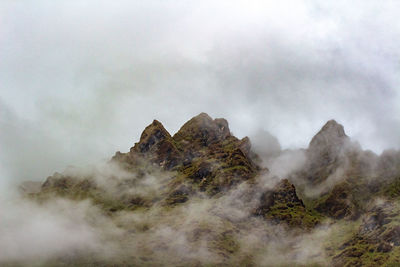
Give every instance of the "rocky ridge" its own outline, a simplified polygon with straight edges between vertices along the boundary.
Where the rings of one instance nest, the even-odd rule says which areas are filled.
[[[121,180],[111,176],[107,178],[112,191],[99,184],[97,178],[92,175],[82,176],[73,172],[57,173],[47,179],[43,184],[40,191],[31,193],[31,197],[45,201],[56,195],[76,199],[90,199],[107,213],[111,215],[122,210],[130,211],[145,210],[158,205],[169,209],[183,205],[197,199],[220,199],[244,184],[248,189],[244,198],[249,201],[250,217],[261,218],[267,223],[283,225],[291,229],[302,229],[308,231],[317,228],[324,220],[348,221],[357,228],[340,245],[326,248],[332,260],[331,264],[337,266],[354,266],[366,264],[385,264],[394,261],[400,253],[400,237],[399,232],[400,220],[396,202],[400,199],[400,154],[396,151],[386,151],[380,157],[369,151],[364,151],[346,135],[343,126],[332,120],[328,121],[314,137],[305,151],[306,163],[300,171],[296,171],[285,177],[280,177],[274,186],[264,189],[260,185],[265,177],[269,177],[269,169],[260,167],[260,157],[252,150],[249,138],[238,139],[230,133],[228,122],[224,119],[213,119],[205,113],[201,113],[184,124],[177,133],[172,136],[159,121],[155,120],[143,131],[139,141],[126,153],[117,152],[109,162],[126,172],[126,177]],[[157,187],[150,190],[141,183],[149,175],[158,177]],[[384,199],[385,206],[371,204],[373,199]],[[138,188],[148,193],[132,193],[132,188]],[[318,190],[318,194],[310,196],[308,192]],[[233,227],[240,229],[239,224]]]

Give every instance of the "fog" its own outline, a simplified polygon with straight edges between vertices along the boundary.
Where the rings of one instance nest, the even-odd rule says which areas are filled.
[[[399,65],[400,26],[397,19],[400,12],[399,2],[393,1],[378,3],[371,1],[356,1],[350,5],[343,1],[286,1],[278,3],[271,1],[203,1],[199,3],[168,1],[120,1],[112,3],[108,1],[1,1],[0,6],[1,21],[0,38],[0,140],[2,149],[1,162],[9,180],[41,179],[71,164],[92,163],[111,156],[116,150],[127,151],[138,138],[143,128],[156,118],[173,134],[186,120],[203,111],[214,117],[223,117],[228,120],[235,135],[242,137],[264,129],[277,137],[283,149],[306,147],[310,139],[327,120],[333,118],[342,123],[349,135],[359,141],[362,146],[378,153],[387,148],[398,148],[400,144]]]
[[[332,225],[327,222],[312,230],[302,233],[297,229],[291,230],[286,227],[267,222],[260,217],[251,216],[262,190],[273,187],[278,180],[265,175],[254,189],[247,182],[217,199],[199,195],[188,202],[172,209],[166,209],[158,203],[145,210],[128,211],[120,210],[111,215],[104,212],[90,200],[72,200],[55,196],[47,200],[35,201],[17,197],[2,199],[0,206],[2,213],[0,220],[0,264],[14,264],[28,266],[87,264],[93,261],[105,264],[161,265],[228,264],[250,261],[263,267],[266,263],[283,264],[306,264],[310,262],[324,264],[328,262],[323,247],[325,240],[337,232],[338,224]],[[100,163],[92,166],[66,169],[62,174],[75,179],[86,179],[91,176],[102,191],[117,198],[128,191],[132,194],[139,194],[143,197],[153,196],[156,187],[159,196],[163,182],[161,174],[152,173],[141,179],[111,163]],[[121,188],[119,182],[128,181],[137,181],[133,187]],[[253,193],[247,196],[250,189]],[[225,248],[233,249],[227,252]]]
[[[104,1],[2,0],[0,6],[0,262],[42,265],[64,257],[68,259],[83,257],[125,264],[129,260],[144,265],[151,256],[156,265],[161,258],[171,265],[177,265],[176,258],[191,263],[216,264],[229,257],[218,252],[215,242],[229,229],[228,237],[237,242],[239,248],[235,257],[244,263],[251,253],[253,263],[260,265],[270,262],[278,264],[307,264],[310,259],[313,263],[327,264],[328,258],[324,249],[325,241],[343,231],[342,225],[327,220],[311,231],[299,233],[251,216],[262,190],[273,187],[279,180],[303,168],[308,161],[304,150],[318,130],[330,119],[335,119],[344,126],[347,135],[378,155],[387,149],[400,149],[400,50],[400,3],[396,1],[309,1],[196,1]],[[57,171],[72,176],[91,176],[105,193],[115,196],[120,194],[119,181],[138,178],[106,162],[118,151],[126,152],[137,142],[143,129],[155,119],[160,121],[172,135],[188,120],[202,111],[215,118],[227,118],[233,134],[239,138],[248,136],[269,173],[261,178],[253,198],[249,201],[240,198],[250,187],[245,183],[217,200],[200,195],[166,214],[157,204],[144,213],[117,212],[110,217],[89,201],[75,201],[59,198],[44,203],[34,202],[16,197],[16,185],[25,180],[42,181]],[[163,185],[163,174],[153,172],[122,193],[155,196]],[[340,182],[349,163],[345,162],[317,188],[305,188],[305,195],[315,197]]]

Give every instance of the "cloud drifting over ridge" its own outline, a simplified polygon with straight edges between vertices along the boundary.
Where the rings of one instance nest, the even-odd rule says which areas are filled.
[[[52,1],[27,2],[3,1],[0,5],[0,125],[0,144],[3,150],[0,160],[5,169],[2,174],[15,179],[40,179],[70,164],[83,164],[103,158],[107,158],[117,150],[126,151],[138,138],[143,128],[155,118],[159,119],[172,134],[190,117],[204,111],[215,117],[225,117],[230,122],[232,131],[239,136],[250,135],[261,127],[276,136],[283,147],[305,147],[325,121],[334,118],[345,126],[346,132],[364,147],[379,152],[387,147],[400,148],[400,122],[399,56],[400,34],[400,4],[392,0],[379,4],[372,1],[356,1],[350,5],[343,1],[286,1],[280,4],[270,1],[204,1],[197,3],[170,1],[123,1],[112,3],[105,1],[56,2]]]

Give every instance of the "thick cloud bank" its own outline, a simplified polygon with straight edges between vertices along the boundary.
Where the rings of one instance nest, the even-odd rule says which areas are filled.
[[[4,167],[2,180],[40,179],[67,165],[85,163],[108,157],[117,150],[125,151],[137,139],[143,127],[156,117],[173,133],[187,119],[204,110],[213,116],[227,118],[236,136],[250,135],[260,130],[265,130],[278,137],[282,148],[305,147],[312,136],[328,119],[335,118],[344,125],[349,135],[360,141],[363,147],[379,152],[386,148],[398,148],[400,144],[399,65],[400,27],[398,21],[400,5],[397,1],[354,1],[350,4],[344,1],[217,1],[186,2],[174,1],[87,1],[1,1],[0,6],[0,142],[2,149],[1,162]]]

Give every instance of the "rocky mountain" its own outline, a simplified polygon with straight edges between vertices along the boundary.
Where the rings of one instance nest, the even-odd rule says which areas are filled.
[[[164,170],[173,170],[178,173],[170,182],[171,188],[175,189],[171,196],[186,195],[190,192],[205,192],[210,195],[214,195],[220,192],[225,191],[236,184],[254,178],[261,168],[255,163],[256,156],[250,149],[250,142],[248,138],[238,139],[231,135],[227,121],[223,119],[213,119],[205,113],[201,113],[184,124],[178,132],[172,137],[165,129],[161,123],[156,120],[143,131],[139,142],[134,145],[128,153],[117,152],[112,161],[122,165],[126,170],[134,170],[144,162],[148,162]]]
[[[334,120],[329,120],[322,128],[312,139],[307,150],[308,177],[307,178],[312,184],[320,183],[326,180],[331,173],[341,165],[343,165],[346,158],[346,154],[350,152],[351,148],[350,138],[345,133],[343,126],[339,124]]]
[[[57,197],[79,201],[88,200],[113,221],[125,214],[158,219],[139,228],[131,224],[118,226],[127,233],[124,238],[140,244],[133,256],[128,253],[115,259],[99,260],[101,264],[119,266],[160,266],[160,257],[165,257],[163,265],[200,266],[205,265],[234,266],[309,266],[313,264],[319,266],[390,266],[400,261],[400,151],[386,151],[379,156],[369,151],[365,151],[345,133],[343,126],[333,120],[328,121],[312,139],[307,149],[299,151],[305,155],[305,162],[300,169],[293,170],[285,177],[277,177],[272,174],[252,148],[249,138],[239,139],[233,136],[225,119],[213,119],[204,112],[184,124],[176,134],[171,135],[159,121],[155,120],[145,128],[138,142],[126,153],[117,152],[105,166],[85,170],[71,168],[47,178],[40,189],[24,193],[33,201],[48,202]],[[162,222],[163,229],[175,229],[174,238],[165,240],[159,237],[149,241],[144,237],[153,237]],[[308,238],[319,241],[316,254],[307,254],[298,247]],[[282,151],[275,140],[272,154],[265,150],[271,164],[282,155],[299,152]],[[64,256],[56,259],[63,264],[78,265],[89,261],[84,256],[76,256],[64,261]],[[186,249],[188,254],[183,255],[172,249],[174,239],[185,235],[185,243],[178,250]],[[201,248],[209,257],[185,257]],[[284,249],[282,259],[272,257],[269,251]],[[89,262],[97,262],[90,257]]]

